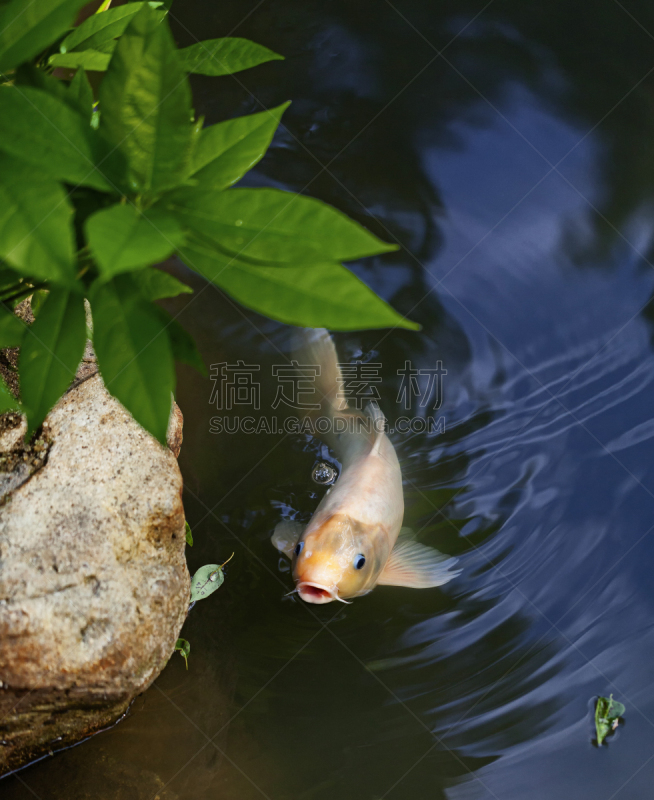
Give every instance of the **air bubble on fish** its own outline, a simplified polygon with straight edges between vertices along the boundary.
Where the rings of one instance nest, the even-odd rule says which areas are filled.
[[[312,474],[312,478],[314,482],[320,485],[329,485],[335,483],[337,476],[337,470],[326,462],[319,462],[314,468]]]

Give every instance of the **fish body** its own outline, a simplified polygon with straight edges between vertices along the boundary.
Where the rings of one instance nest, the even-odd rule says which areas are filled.
[[[293,575],[299,596],[309,603],[323,603],[357,597],[368,593],[378,584],[425,587],[441,585],[455,575],[449,569],[455,560],[446,558],[436,551],[414,541],[409,531],[402,528],[404,505],[401,468],[394,447],[385,432],[385,418],[378,407],[371,403],[364,414],[348,407],[341,393],[342,382],[334,343],[326,329],[307,330],[299,356],[301,364],[321,367],[316,389],[322,399],[320,414],[332,418],[332,428],[325,438],[342,463],[340,479],[326,493],[306,528],[295,521],[284,521],[277,526],[273,535],[273,544],[293,561]]]

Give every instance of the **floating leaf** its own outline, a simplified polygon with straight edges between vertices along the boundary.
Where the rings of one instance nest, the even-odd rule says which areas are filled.
[[[185,525],[185,532],[186,542],[191,548],[193,545],[193,538],[191,529],[189,524],[186,520]]]
[[[397,250],[397,246],[386,243],[336,209],[313,198],[274,189],[233,189],[222,191],[185,188],[176,191],[161,201],[162,206],[178,215],[180,221],[204,238],[209,238],[220,246],[244,259],[254,259],[265,265],[280,263],[303,263],[307,264],[356,259],[371,255]]]
[[[196,572],[191,580],[191,602],[206,598],[220,587],[224,581],[224,574],[221,565],[213,564],[209,564],[202,567]]]
[[[597,743],[601,746],[607,735],[617,728],[620,718],[625,714],[625,705],[614,700],[611,694],[609,698],[599,696],[596,704],[595,715],[595,723],[597,739]]]
[[[74,378],[83,354],[86,340],[86,323],[83,294],[57,288],[52,288],[35,322],[26,330],[20,354],[19,369],[21,392],[28,419],[28,437],[39,427],[52,407],[58,400]]]
[[[22,274],[69,285],[74,279],[73,209],[64,190],[58,182],[41,174],[37,168],[0,153],[0,256]]]
[[[265,112],[240,117],[206,127],[201,131],[194,150],[191,172],[202,188],[221,189],[226,188],[235,183],[263,157],[278,126],[282,115],[289,103],[284,104]]]
[[[179,651],[181,656],[185,658],[186,668],[188,671],[188,658],[190,654],[190,643],[184,639],[180,638],[176,640],[175,651]]]
[[[87,219],[85,226],[89,246],[98,265],[102,277],[109,278],[119,273],[130,271],[137,267],[145,267],[164,260],[183,242],[184,234],[179,224],[172,215],[159,209],[151,209],[143,213],[131,204],[117,204],[96,212]]]
[[[0,8],[0,72],[5,72],[21,63],[31,59],[45,49],[71,26],[79,9],[86,4],[87,0],[12,0]]]
[[[105,168],[119,169],[114,156],[109,157],[109,150],[101,137],[89,127],[88,120],[62,100],[44,91],[26,86],[2,86],[0,90],[0,150],[32,164],[47,175],[75,185],[83,185],[106,191],[111,190],[112,186],[104,176]],[[96,165],[103,161],[102,174]]]
[[[210,564],[202,567],[197,571],[191,580],[191,602],[194,602],[211,594],[224,583],[224,574],[223,570],[225,566],[233,557],[234,553],[233,554],[221,565]]]
[[[190,268],[197,270],[243,305],[269,317],[293,325],[311,327],[326,327],[333,330],[353,330],[396,327],[418,330],[419,326],[399,314],[351,272],[339,264],[316,264],[309,266],[259,267],[230,261],[194,243],[182,249],[180,254]]]
[[[260,45],[243,38],[230,37],[211,40],[206,40],[178,51],[179,62],[184,70],[192,73],[213,76],[232,74],[272,60],[283,60],[284,57]]]
[[[93,318],[93,340],[101,373],[108,391],[118,399],[139,423],[165,445],[175,379],[173,357],[170,342],[159,314],[159,309],[143,299],[131,276],[124,274],[104,283],[96,281],[91,288],[90,296]]]
[[[119,41],[99,90],[102,118],[100,126],[128,162],[128,184],[133,192],[156,192],[179,184],[188,173],[192,140],[190,86],[177,57],[177,51],[167,23],[161,21],[161,14],[146,6],[133,17]]]
[[[175,297],[184,293],[193,293],[193,289],[173,276],[155,267],[150,267],[132,272],[132,277],[138,286],[143,296],[150,301],[155,301],[161,299]]]

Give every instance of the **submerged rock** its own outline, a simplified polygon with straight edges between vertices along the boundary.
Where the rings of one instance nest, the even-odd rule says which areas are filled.
[[[99,375],[83,374],[48,416],[40,439],[44,444],[37,457],[15,458],[23,440],[10,430],[0,437],[1,456],[20,471],[12,484],[6,469],[0,481],[6,502],[0,508],[0,775],[43,755],[76,742],[119,719],[134,697],[148,687],[168,661],[187,612],[191,580],[186,566],[182,478],[174,455],[138,426],[118,402],[108,394]],[[178,409],[171,416],[170,443],[177,452],[181,441],[181,415]]]

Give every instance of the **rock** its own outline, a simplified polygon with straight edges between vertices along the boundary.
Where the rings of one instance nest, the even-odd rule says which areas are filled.
[[[122,715],[134,697],[149,686],[169,660],[187,612],[191,580],[186,566],[182,478],[174,455],[136,424],[119,403],[111,397],[85,357],[86,372],[47,417],[43,436],[49,443],[44,467],[39,465],[10,492],[0,514],[0,775],[47,753],[69,745],[110,724]],[[181,414],[172,413],[169,439],[176,448],[181,444]],[[0,443],[14,453],[22,446],[19,435],[0,431]]]

